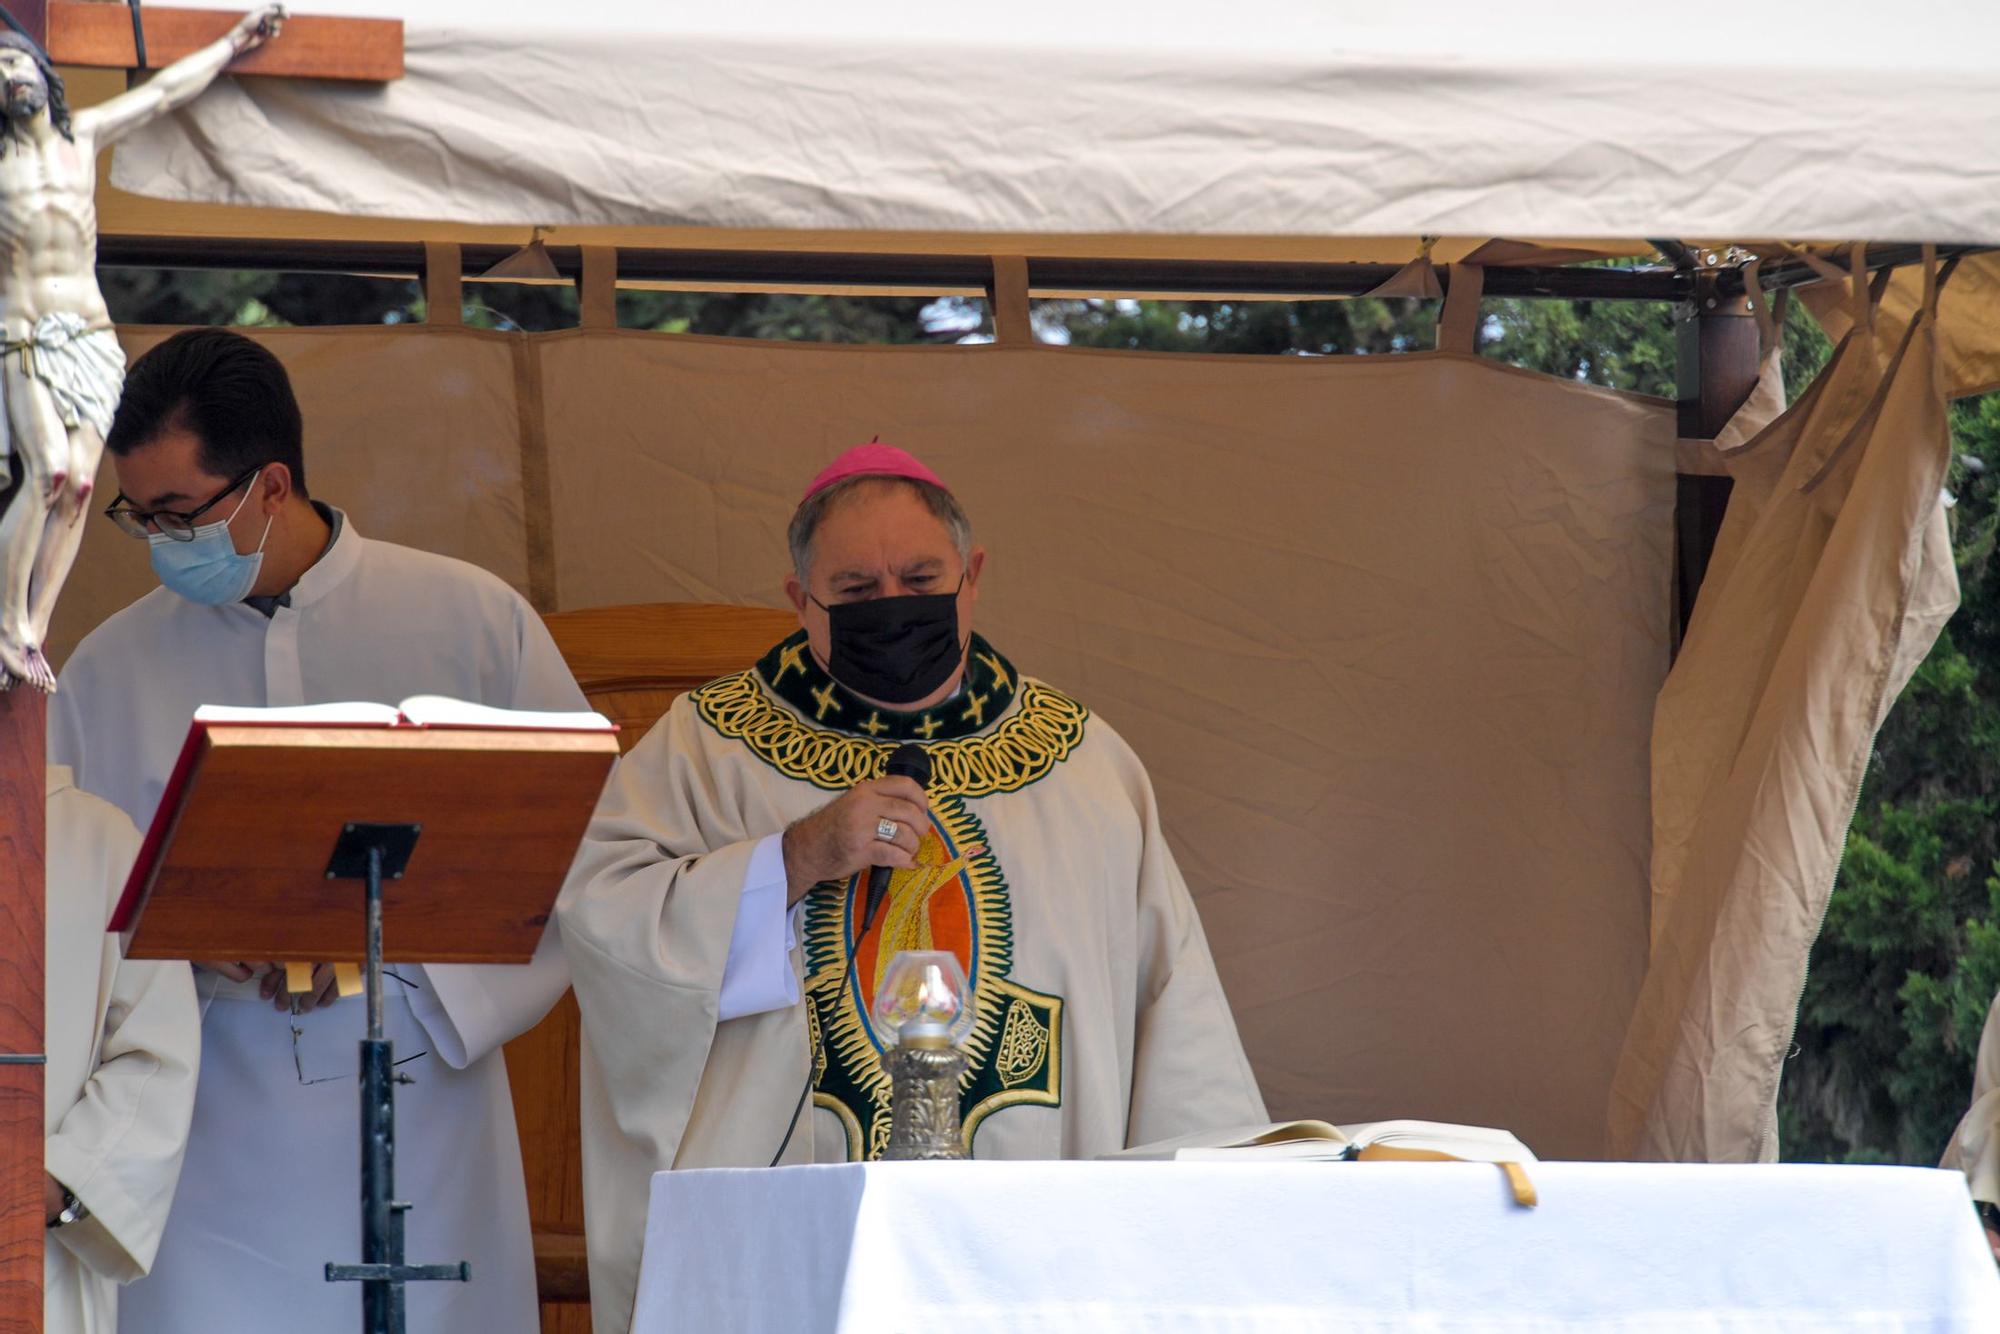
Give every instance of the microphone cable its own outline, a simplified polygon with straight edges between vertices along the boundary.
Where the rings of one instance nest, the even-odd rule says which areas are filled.
[[[809,1069],[783,1139],[768,1166],[774,1167],[778,1165],[794,1134],[803,1109],[814,1082],[813,1074],[809,1063]]]

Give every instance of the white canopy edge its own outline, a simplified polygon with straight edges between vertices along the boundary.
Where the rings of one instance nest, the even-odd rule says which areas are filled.
[[[1314,8],[1254,0],[1227,7],[1030,2],[975,10],[881,1],[833,9],[784,0],[739,14],[616,0],[581,0],[562,9],[470,0],[315,0],[316,12],[400,14],[407,20],[407,79],[378,89],[262,79],[228,83],[119,150],[114,182],[141,195],[373,218],[430,218],[472,224],[1021,235],[1513,236],[1763,236],[2000,241],[2000,11],[1963,0],[1912,0],[1887,13],[1854,0],[1820,4],[1805,25],[1776,0],[1753,0],[1712,25],[1565,3],[1526,13],[1457,0],[1412,11],[1344,2]]]

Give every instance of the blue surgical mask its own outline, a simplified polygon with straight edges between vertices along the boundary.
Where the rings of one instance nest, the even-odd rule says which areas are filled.
[[[269,518],[257,549],[248,555],[236,552],[228,526],[256,489],[261,472],[250,483],[244,497],[227,519],[196,527],[190,540],[178,541],[161,532],[148,535],[151,564],[165,587],[192,602],[208,605],[224,605],[242,600],[256,584],[271,523]]]

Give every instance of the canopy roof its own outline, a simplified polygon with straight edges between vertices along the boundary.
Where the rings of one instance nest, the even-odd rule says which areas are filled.
[[[1754,0],[1708,19],[1568,3],[1513,8],[1456,0],[1421,7],[1249,0],[1226,6],[1028,0],[982,9],[879,0],[854,5],[664,6],[641,0],[581,0],[559,8],[507,0],[313,0],[315,12],[403,16],[408,77],[379,89],[246,78],[120,149],[114,180],[156,198],[300,209],[342,217],[448,219],[461,224],[752,229],[774,249],[830,233],[896,234],[898,249],[932,233],[1030,238],[1137,237],[1244,238],[1413,238],[1421,235],[1561,237],[1752,236],[1989,241],[2000,239],[2000,10],[1968,0],[1908,0],[1890,16],[1862,0],[1822,0],[1806,25],[1780,0]]]

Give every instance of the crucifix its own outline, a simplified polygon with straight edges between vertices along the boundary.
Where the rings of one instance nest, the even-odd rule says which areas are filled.
[[[223,72],[378,81],[402,75],[402,23],[395,21],[287,18],[276,4],[246,15],[204,10],[146,9],[70,0],[4,0],[11,25],[0,33],[0,454],[11,470],[0,481],[0,674],[0,735],[0,1329],[39,1330],[42,1322],[45,765],[45,694],[56,682],[43,648],[50,615],[71,565],[125,366],[96,279],[96,150],[197,97]],[[56,67],[61,64],[158,70],[150,79],[99,105],[70,112]]]

